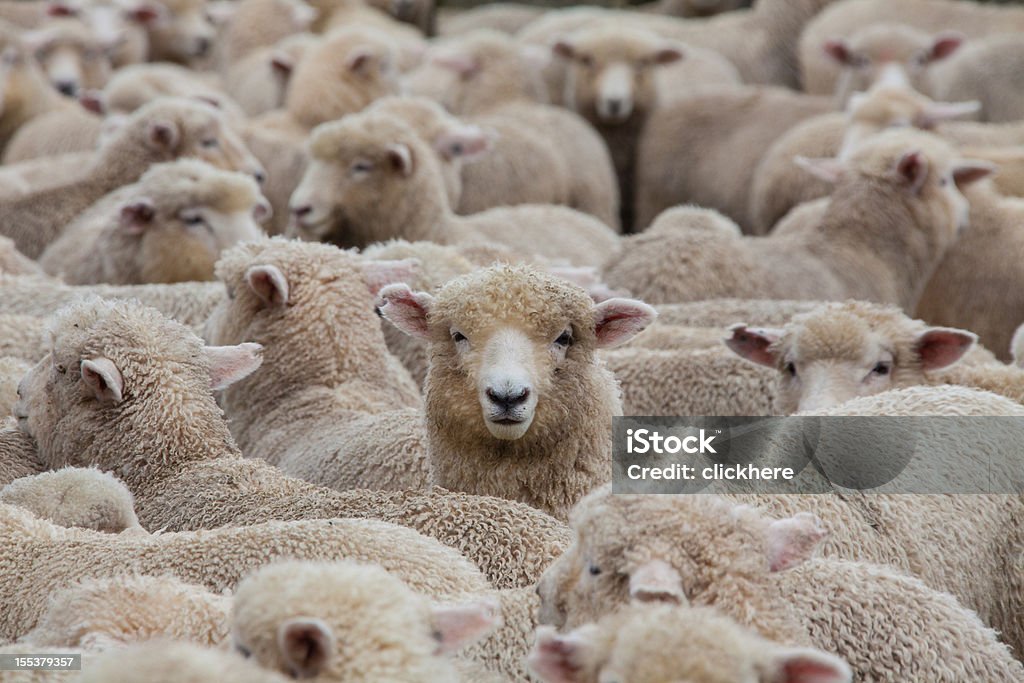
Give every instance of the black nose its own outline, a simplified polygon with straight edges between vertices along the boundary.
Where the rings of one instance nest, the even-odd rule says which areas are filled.
[[[196,56],[202,56],[206,55],[209,50],[211,45],[211,41],[207,38],[203,37],[198,39],[196,45]]]
[[[61,81],[56,83],[56,87],[64,96],[73,97],[76,95],[78,89],[76,83],[72,81]]]
[[[253,176],[257,183],[261,185],[265,182],[266,178],[266,173],[262,170],[257,170],[253,172]]]
[[[622,107],[622,101],[617,99],[611,100],[608,103],[609,110],[612,115],[617,115],[621,113]]]
[[[517,392],[513,390],[508,392],[497,392],[488,387],[486,394],[489,400],[504,411],[507,412],[523,404],[528,398],[530,393],[528,388],[523,388]]]

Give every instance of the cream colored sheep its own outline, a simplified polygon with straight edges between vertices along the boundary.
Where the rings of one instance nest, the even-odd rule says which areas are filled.
[[[41,28],[21,35],[20,40],[32,50],[53,87],[63,95],[74,98],[83,90],[102,88],[110,75],[112,45],[104,43],[86,23],[76,18],[50,18]]]
[[[491,30],[512,35],[543,14],[545,10],[540,7],[512,2],[493,2],[457,10],[453,8],[442,8],[438,14],[439,34],[446,36],[463,34],[479,30]]]
[[[452,550],[405,527],[371,520],[337,519],[278,522],[203,531],[148,535],[104,534],[82,529],[65,529],[39,519],[16,507],[0,504],[3,542],[17,545],[20,551],[0,559],[0,580],[12,602],[0,618],[0,633],[5,639],[22,637],[35,628],[47,607],[50,592],[90,579],[106,579],[133,574],[174,577],[218,593],[233,587],[249,572],[272,561],[285,559],[328,560],[348,559],[379,564],[409,584],[412,589],[438,600],[455,599],[467,592],[487,591],[489,583],[471,563]],[[182,608],[172,603],[172,614]]]
[[[975,99],[981,103],[982,120],[993,122],[1018,122],[1024,118],[1024,100],[1015,84],[1024,63],[1024,52],[1016,34],[1006,34],[970,42],[951,60],[935,71],[929,93],[938,99]]]
[[[296,65],[300,62],[306,51],[319,39],[310,33],[301,33],[289,37],[272,46],[255,50],[226,69],[224,75],[224,89],[248,116],[254,117],[284,106],[286,92]]]
[[[586,118],[602,136],[610,150],[618,178],[623,221],[626,230],[631,226],[634,197],[636,150],[639,137],[652,113],[696,86],[738,84],[740,80],[735,68],[724,58],[712,51],[667,41],[650,31],[609,26],[580,30],[560,39],[553,47],[555,54],[567,60],[568,64],[562,101],[565,106]]]
[[[814,514],[802,513],[786,519],[772,519],[752,507],[736,505],[714,495],[648,496],[611,495],[609,486],[590,495],[572,513],[576,538],[572,550],[556,561],[541,580],[542,620],[561,626],[576,626],[604,615],[632,599],[712,606],[769,639],[828,648],[847,661],[859,680],[897,679],[959,681],[975,675],[991,681],[1018,681],[1024,670],[990,629],[951,597],[883,566],[813,557],[828,534]]]
[[[659,315],[655,328],[659,325],[674,325],[696,327],[708,327],[725,329],[739,320],[747,320],[756,325],[781,326],[794,315],[812,310],[817,306],[819,302],[809,301],[778,300],[717,299],[675,304],[656,305]]]
[[[236,4],[229,23],[220,39],[219,56],[224,67],[234,64],[259,49],[271,47],[292,35],[302,33],[308,30],[317,16],[317,10],[303,0],[245,0]]]
[[[219,346],[253,340],[263,346],[264,370],[224,390],[220,399],[239,447],[246,456],[261,458],[281,468],[286,474],[336,489],[362,488],[390,490],[419,489],[427,487],[426,438],[419,390],[406,369],[388,351],[374,307],[376,292],[387,283],[408,280],[413,262],[365,260],[329,245],[303,243],[280,239],[244,244],[227,252],[217,264],[217,275],[231,294],[212,314],[204,330],[207,340]]]
[[[36,262],[18,251],[14,243],[10,238],[0,237],[0,274],[19,276],[20,275],[43,275],[44,272]]]
[[[961,159],[952,147],[931,135],[914,131],[885,132],[866,142],[848,162],[820,218],[762,237],[733,237],[705,230],[689,230],[674,223],[653,226],[645,233],[625,239],[620,253],[611,259],[602,274],[606,283],[658,304],[719,297],[837,299],[855,298],[897,304],[912,311],[929,276],[969,222],[969,204],[959,190],[993,171],[991,164]]]
[[[622,413],[617,384],[595,357],[595,350],[623,344],[650,324],[657,313],[640,301],[615,298],[596,305],[583,289],[527,266],[494,266],[450,281],[433,296],[425,292],[413,293],[405,284],[383,288],[381,314],[404,332],[429,341],[431,362],[424,385],[432,481],[446,488],[523,501],[564,519],[573,503],[593,487],[610,478],[610,443],[607,432],[612,416]]]
[[[316,563],[282,562],[260,569],[239,584],[232,612],[232,638],[236,649],[265,668],[297,678],[325,681],[369,680],[447,683],[460,680],[451,661],[443,655],[455,652],[483,636],[501,622],[495,604],[480,602],[446,606],[434,605],[381,567],[351,563]]]
[[[40,264],[50,273],[73,285],[106,283],[115,284],[171,283],[214,279],[213,267],[221,251],[241,242],[258,239],[263,233],[259,223],[269,219],[271,208],[252,178],[239,173],[219,170],[202,161],[181,159],[174,162],[154,165],[134,184],[121,188],[104,198],[64,229],[60,237],[48,246],[40,258]]]
[[[31,367],[26,361],[19,357],[1,356],[0,361],[0,417],[5,418],[11,414],[11,410],[17,401],[17,385]]]
[[[710,608],[704,607],[689,608],[636,602],[591,624],[586,624],[562,636],[549,627],[538,628],[536,644],[530,658],[532,668],[548,683],[597,683],[608,680],[628,680],[632,683],[660,683],[677,680],[698,683],[736,683],[740,681],[783,683],[851,683],[852,675],[849,666],[837,657],[817,649],[789,647],[770,641]]]
[[[20,478],[34,475],[44,470],[40,462],[34,440],[18,428],[15,418],[11,417],[2,417],[0,421],[0,485],[6,485]]]
[[[665,209],[683,203],[693,203],[721,211],[739,223],[747,233],[753,232],[750,221],[749,190],[758,163],[776,140],[800,121],[823,114],[833,109],[831,101],[781,89],[746,86],[702,89],[653,112],[638,141],[635,214],[637,227],[646,227]]]
[[[181,642],[166,642],[159,640],[108,651],[96,656],[84,665],[79,683],[285,683],[290,679],[262,668],[234,654]]]
[[[54,240],[66,224],[103,195],[138,179],[151,164],[182,157],[195,157],[221,168],[262,174],[262,170],[229,127],[222,114],[210,105],[190,100],[170,98],[156,101],[135,112],[99,152],[89,173],[81,179],[11,200],[0,201],[0,223],[5,234],[13,239],[19,250],[31,257],[38,257],[48,243]]]
[[[16,198],[50,186],[60,185],[80,177],[93,161],[94,151],[87,151],[44,157],[23,162],[0,166],[0,199]]]
[[[97,98],[107,114],[128,114],[161,97],[179,97],[197,99],[213,105],[222,110],[233,121],[241,116],[242,111],[226,93],[217,77],[204,72],[192,71],[180,65],[168,63],[148,63],[128,66],[118,70]]]
[[[127,530],[139,532],[143,530],[136,517],[132,495],[124,484],[111,475],[92,468],[79,468],[69,467],[15,480],[0,490],[0,503],[22,507],[35,516],[63,527],[76,527],[114,534]]]
[[[46,112],[25,123],[11,139],[4,151],[3,160],[5,164],[18,164],[60,155],[94,152],[103,136],[105,127],[103,119],[77,105],[74,109],[61,108]]]
[[[369,112],[317,127],[311,138],[309,148],[312,161],[289,203],[293,218],[289,226],[290,234],[350,247],[388,239],[429,240],[444,244],[488,244],[494,242],[523,254],[566,259],[578,265],[597,265],[607,257],[618,243],[612,230],[592,217],[563,207],[538,205],[500,208],[466,217],[455,216],[448,204],[441,170],[435,154],[408,126],[393,117]]]
[[[163,14],[161,20],[147,24],[149,43],[148,62],[168,61],[183,64],[195,68],[208,64],[216,36],[216,31],[211,13],[208,12],[205,0],[160,0],[160,10]]]
[[[525,505],[497,499],[444,492],[330,491],[283,475],[280,470],[261,461],[242,458],[209,390],[226,388],[259,365],[258,346],[207,347],[186,328],[132,302],[88,301],[73,305],[54,318],[51,351],[22,382],[22,401],[16,408],[22,430],[36,439],[40,458],[50,467],[95,465],[125,481],[135,497],[140,522],[148,529],[198,529],[292,519],[368,518],[410,525],[465,553],[484,570],[497,587],[516,587],[530,584],[548,562],[565,547],[567,530],[552,518]],[[47,381],[70,372],[71,382]],[[92,350],[103,339],[102,355]]]
[[[0,40],[4,45],[4,71],[3,106],[0,112],[0,148],[5,151],[11,140],[19,129],[28,122],[51,111],[79,108],[76,104],[63,97],[51,87],[44,72],[28,49],[13,41],[13,34],[0,25]]]
[[[927,326],[923,321],[910,319],[900,309],[861,302],[823,304],[812,312],[796,316],[782,328],[750,328],[743,324],[735,325],[726,341],[728,347],[747,360],[774,369],[777,378],[776,407],[783,414],[826,410],[857,397],[922,384],[960,384],[997,393],[1024,404],[1024,372],[1000,363],[959,363],[975,344],[977,337],[973,333],[953,328]]]
[[[476,213],[496,206],[527,203],[564,204],[595,216],[613,228],[618,228],[619,200],[613,162],[599,135],[577,115],[559,108],[540,105],[547,100],[537,66],[536,48],[523,47],[508,37],[491,31],[479,31],[435,45],[421,66],[406,76],[403,83],[406,93],[434,98],[450,111],[470,122],[498,132],[492,153],[467,168],[463,178],[465,199],[457,209],[462,214]],[[550,51],[544,50],[543,61],[550,62]]]

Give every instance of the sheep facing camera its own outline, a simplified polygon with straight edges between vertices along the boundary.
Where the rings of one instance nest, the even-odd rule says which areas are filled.
[[[843,492],[947,494],[988,493],[1019,493],[1024,491],[1024,474],[1019,461],[1024,439],[1024,417],[865,417],[843,416],[749,417],[692,417],[618,417],[613,420],[613,493],[758,493],[762,494]]]

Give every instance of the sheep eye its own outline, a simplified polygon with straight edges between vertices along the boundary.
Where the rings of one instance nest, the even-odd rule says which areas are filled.
[[[246,658],[250,658],[252,653],[249,649],[244,646],[240,644],[236,644],[236,650],[242,657]]]
[[[467,340],[467,337],[460,332],[456,331],[452,331],[451,335],[453,342],[458,343]]]
[[[597,576],[601,574],[602,570],[599,566],[591,564],[588,568],[589,574],[593,576]]]
[[[200,141],[200,145],[204,148],[213,148],[219,146],[219,140],[216,138],[205,138]]]
[[[373,170],[373,164],[369,162],[361,161],[362,162],[357,162],[352,165],[351,171],[356,174],[363,174],[368,173]]]
[[[182,216],[181,219],[186,225],[193,226],[205,225],[206,221],[201,214],[188,214]]]
[[[574,342],[571,331],[566,330],[556,339],[554,343],[559,346],[568,347]]]
[[[785,369],[786,373],[792,377],[795,377],[797,373],[796,368],[794,363],[790,362],[786,364]]]
[[[876,364],[872,371],[873,374],[880,376],[885,376],[889,375],[891,371],[891,367],[889,363],[881,362]]]

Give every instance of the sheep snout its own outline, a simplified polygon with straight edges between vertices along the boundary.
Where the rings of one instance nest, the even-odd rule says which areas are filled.
[[[537,401],[536,392],[531,375],[533,349],[529,339],[521,332],[514,330],[503,330],[495,335],[484,348],[482,370],[478,384],[479,399],[486,426],[493,437],[504,440],[515,440],[526,434],[533,420]]]

